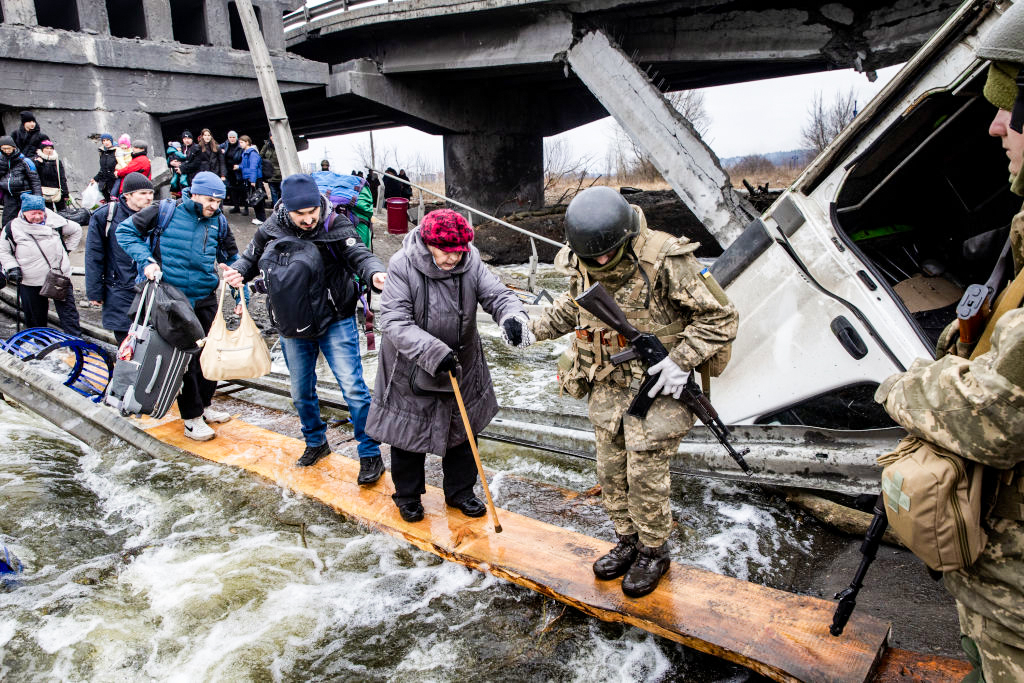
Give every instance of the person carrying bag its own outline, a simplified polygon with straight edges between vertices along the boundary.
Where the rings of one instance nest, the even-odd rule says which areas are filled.
[[[218,304],[217,313],[208,334],[199,359],[203,375],[210,380],[254,379],[269,374],[271,367],[271,360],[268,348],[249,313],[243,297],[239,300],[241,320],[237,329],[229,331],[223,313],[223,298],[227,283],[222,280],[218,292]]]
[[[18,287],[19,308],[25,315],[27,327],[47,327],[48,313],[52,300],[60,321],[60,327],[69,334],[80,338],[82,333],[71,279],[71,264],[67,252],[76,248],[82,237],[81,226],[45,208],[44,197],[27,193],[21,196],[22,211],[3,228],[0,238],[0,264],[7,274],[8,281]]]

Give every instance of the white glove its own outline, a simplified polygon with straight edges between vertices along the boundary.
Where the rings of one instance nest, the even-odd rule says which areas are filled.
[[[669,356],[651,367],[647,371],[649,375],[658,375],[658,380],[647,395],[654,399],[658,394],[667,395],[671,394],[675,399],[679,398],[688,380],[690,372],[684,372]]]
[[[514,315],[507,318],[499,325],[503,342],[507,345],[522,348],[528,347],[536,341],[536,337],[529,328],[529,320],[525,316],[519,315]]]

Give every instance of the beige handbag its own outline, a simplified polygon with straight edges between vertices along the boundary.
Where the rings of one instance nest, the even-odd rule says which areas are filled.
[[[216,317],[207,336],[199,359],[202,373],[208,380],[225,380],[258,378],[270,372],[271,362],[269,350],[247,309],[244,298],[240,296],[241,308],[241,321],[237,329],[229,331],[223,315],[222,306],[226,283],[222,280],[218,290],[218,307]]]
[[[900,442],[895,451],[879,458],[878,463],[883,466],[882,487],[889,526],[902,542],[930,568],[937,571],[951,571],[969,566],[977,559],[988,540],[982,525],[983,512],[981,503],[983,466],[910,435]]]

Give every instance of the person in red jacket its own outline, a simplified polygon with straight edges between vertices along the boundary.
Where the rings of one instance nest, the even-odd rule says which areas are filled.
[[[152,180],[151,171],[151,163],[147,155],[148,150],[148,146],[145,142],[139,141],[135,141],[132,146],[132,159],[125,167],[115,170],[115,174],[118,179],[116,194],[120,194],[124,177],[133,172],[137,172],[143,175],[148,179]]]

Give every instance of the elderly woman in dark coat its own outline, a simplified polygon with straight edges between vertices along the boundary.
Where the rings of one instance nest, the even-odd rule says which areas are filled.
[[[443,487],[446,503],[470,517],[484,516],[487,508],[474,494],[477,473],[468,438],[453,394],[449,371],[458,378],[474,434],[483,429],[497,413],[497,404],[476,324],[477,303],[499,323],[506,344],[525,347],[534,340],[527,327],[528,317],[518,297],[494,276],[480,259],[478,250],[470,245],[474,232],[462,216],[448,209],[428,213],[421,225],[404,239],[403,248],[392,257],[382,295],[379,322],[383,335],[377,378],[366,430],[373,438],[391,445],[392,478],[396,491],[393,498],[404,520],[411,522],[422,520],[424,511],[419,498],[425,491],[424,463],[426,452],[442,455]]]

